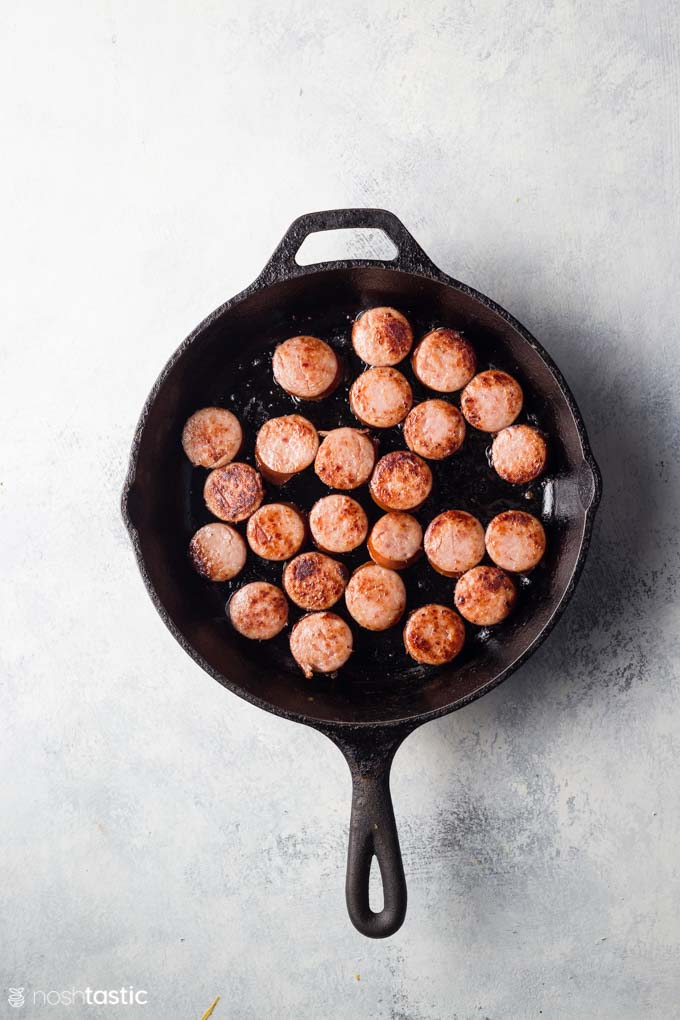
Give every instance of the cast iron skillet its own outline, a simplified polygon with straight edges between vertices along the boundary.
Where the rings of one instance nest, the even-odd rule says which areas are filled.
[[[349,917],[360,932],[371,937],[386,937],[400,928],[406,912],[406,888],[389,787],[389,773],[394,754],[405,737],[424,722],[460,708],[491,690],[522,664],[548,634],[572,594],[584,561],[602,484],[577,406],[560,372],[541,346],[514,318],[488,298],[439,271],[394,214],[378,209],[349,209],[308,214],[294,221],[258,279],[203,321],[175,352],[152,389],[136,429],[122,502],[123,514],[146,587],[162,619],[185,650],[224,687],[262,709],[317,728],[340,748],[348,762],[353,783],[346,890]],[[410,316],[417,336],[437,324],[462,328],[476,347],[481,367],[495,366],[509,370],[522,384],[527,400],[522,420],[536,421],[550,436],[551,458],[548,474],[540,484],[522,488],[501,482],[486,462],[489,438],[470,429],[463,452],[435,466],[435,492],[419,515],[424,523],[447,505],[475,512],[485,525],[501,509],[524,506],[541,516],[549,536],[545,563],[521,582],[519,606],[504,624],[492,630],[470,629],[464,653],[451,666],[438,670],[417,666],[403,654],[400,626],[382,635],[355,632],[355,654],[337,677],[305,680],[290,658],[286,636],[256,645],[233,633],[223,610],[231,590],[256,577],[280,582],[281,565],[263,563],[251,554],[244,575],[227,585],[212,585],[197,576],[187,561],[190,534],[209,519],[200,496],[205,472],[190,467],[179,444],[183,421],[199,407],[214,403],[233,408],[244,423],[248,441],[245,459],[251,459],[254,432],[267,417],[295,411],[293,399],[272,384],[270,357],[275,343],[298,332],[327,338],[341,352],[347,368],[347,383],[327,402],[300,407],[320,428],[355,423],[346,406],[347,384],[361,369],[348,341],[351,321],[364,307],[393,304]],[[294,259],[304,238],[314,231],[366,227],[382,229],[398,248],[393,261],[350,260],[301,267]],[[434,574],[423,561],[404,573],[411,608],[432,600],[451,604],[453,582]],[[311,470],[270,493],[307,507],[326,491]],[[369,906],[369,872],[374,855],[379,863],[384,895],[384,909],[374,913]],[[381,452],[404,445],[396,429],[381,438]],[[372,521],[380,512],[363,496]],[[427,394],[414,383],[416,401]]]

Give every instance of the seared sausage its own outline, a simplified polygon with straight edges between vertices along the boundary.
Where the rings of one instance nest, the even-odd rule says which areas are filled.
[[[273,372],[276,382],[291,395],[300,399],[318,400],[328,395],[335,389],[341,378],[341,367],[338,357],[330,346],[320,339],[310,336],[296,336],[285,341],[276,348],[273,358]]]
[[[268,640],[274,638],[286,625],[288,618],[288,603],[282,591],[276,585],[259,581],[247,584],[234,593],[228,604],[228,614],[232,625],[241,635],[253,640]]]
[[[290,637],[290,649],[293,656],[307,678],[312,678],[314,673],[331,673],[341,668],[348,661],[353,649],[353,637],[349,626],[340,616],[331,612],[318,612],[308,614],[300,619],[292,629]]]
[[[319,443],[317,431],[312,423],[302,416],[294,414],[268,420],[260,429],[257,435],[255,447],[256,460],[262,473],[269,481],[279,485],[283,484],[296,474],[308,467],[314,461]]]
[[[429,388],[439,392],[452,392],[462,389],[474,376],[476,369],[476,355],[471,345],[458,331],[448,328],[437,328],[428,333],[420,342],[414,350],[411,361],[414,373],[421,383]]]
[[[399,574],[374,563],[368,563],[361,566],[355,571],[350,579],[345,592],[345,600],[349,613],[360,626],[371,631],[383,631],[396,624],[403,614],[406,606],[406,592],[404,584]]]
[[[387,307],[377,307],[364,312],[355,322],[352,329],[352,341],[355,351],[363,361],[372,366],[393,366],[403,360],[411,349],[413,341],[413,332],[407,319],[397,310]]]
[[[439,399],[432,399],[417,405],[409,412],[403,426],[404,438],[409,449],[427,459],[440,460],[448,457],[458,451],[465,439],[465,421],[456,407],[446,401]]]
[[[394,451],[381,458],[376,465],[369,487],[373,500],[384,510],[411,510],[420,507],[429,496],[432,486],[432,475],[429,467],[420,457],[409,451]]]
[[[304,541],[306,530],[305,521],[302,515],[295,507],[285,503],[272,503],[261,506],[250,518],[247,525],[247,539],[252,550],[263,559],[274,561],[282,561],[288,559],[296,554]]]
[[[189,548],[190,558],[195,569],[205,577],[216,582],[226,581],[236,576],[244,567],[247,555],[245,544],[240,534],[227,524],[213,523],[204,526],[197,531],[191,540]]]
[[[247,519],[261,504],[264,496],[262,480],[258,472],[245,463],[235,462],[216,469],[208,475],[204,487],[204,499],[209,511],[221,520],[234,523]]]
[[[373,527],[369,536],[367,546],[369,554],[378,565],[394,570],[401,570],[412,564],[421,554],[423,536],[422,529],[417,519],[409,514],[401,512],[389,512],[380,518]]]
[[[283,575],[283,586],[290,599],[297,605],[306,610],[322,610],[330,608],[341,598],[347,584],[348,570],[339,562],[319,552],[308,552],[297,556],[285,567]]]
[[[357,378],[350,388],[349,397],[350,406],[354,415],[365,424],[377,428],[386,428],[394,426],[404,419],[412,405],[412,390],[407,380],[398,370],[388,367],[379,367],[369,369]]]
[[[537,428],[521,424],[503,429],[494,439],[492,446],[492,463],[499,476],[508,482],[516,484],[525,484],[537,478],[545,469],[547,458],[547,443]]]
[[[233,413],[223,408],[209,407],[195,412],[187,421],[182,432],[182,443],[185,454],[193,465],[212,469],[226,465],[236,457],[242,445],[243,437],[241,425]]]
[[[439,573],[449,577],[456,577],[475,566],[482,560],[485,551],[484,530],[480,522],[471,514],[458,510],[447,510],[435,517],[427,527],[424,538],[425,553],[431,566]]]
[[[440,604],[428,604],[416,610],[409,615],[403,634],[404,645],[407,652],[415,661],[429,665],[442,665],[451,661],[460,653],[465,641],[465,626],[460,616],[453,610]]]
[[[537,518],[523,511],[510,510],[497,515],[490,523],[486,532],[486,548],[490,557],[497,566],[512,572],[526,572],[532,570],[539,562],[545,553],[546,539],[544,528]]]
[[[488,566],[476,566],[461,577],[455,587],[454,599],[456,607],[464,618],[472,623],[481,626],[489,626],[499,623],[509,615],[517,600],[517,589],[511,578],[500,568]]]
[[[461,396],[461,408],[464,416],[470,425],[484,432],[497,432],[511,425],[520,413],[523,403],[523,392],[516,380],[505,372],[494,370],[489,370],[476,375],[466,387]]]
[[[365,540],[368,529],[368,521],[365,512],[357,501],[348,496],[339,494],[332,494],[317,501],[310,512],[309,523],[313,540],[320,550],[331,553],[347,553],[357,548]]]
[[[350,490],[365,484],[371,476],[375,462],[375,445],[365,432],[357,429],[343,427],[327,432],[320,446],[315,461],[315,471],[324,484],[334,489]]]

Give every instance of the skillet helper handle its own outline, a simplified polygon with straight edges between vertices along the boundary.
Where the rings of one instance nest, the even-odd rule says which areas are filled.
[[[348,268],[358,264],[395,269],[401,271],[426,275],[438,275],[439,271],[398,217],[388,210],[377,208],[351,208],[321,211],[305,214],[294,220],[277,247],[259,278],[257,283],[271,283],[297,276],[302,276],[318,270],[319,266],[338,268]],[[398,254],[392,259],[348,259],[302,266],[297,263],[295,257],[308,234],[341,229],[381,229],[395,245]]]
[[[407,905],[407,890],[389,784],[391,764],[397,749],[410,730],[388,734],[364,730],[352,740],[334,733],[327,734],[343,751],[352,775],[352,797],[346,881],[346,902],[350,920],[360,933],[371,938],[385,938],[395,933],[404,921]],[[383,892],[383,908],[379,911],[372,910],[369,901],[369,881],[372,861],[375,856],[379,868]]]

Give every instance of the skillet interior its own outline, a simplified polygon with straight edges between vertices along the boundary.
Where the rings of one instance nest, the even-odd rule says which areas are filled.
[[[594,498],[596,483],[583,448],[582,427],[568,395],[530,339],[516,325],[462,286],[384,268],[366,267],[321,270],[253,291],[207,320],[160,380],[143,417],[128,505],[137,554],[157,608],[184,647],[221,683],[268,710],[314,722],[392,721],[450,710],[489,690],[540,639],[571,587],[589,524],[587,509]],[[199,578],[188,563],[186,548],[195,529],[210,519],[201,494],[206,472],[189,466],[179,444],[183,423],[196,408],[214,403],[232,408],[243,422],[246,436],[245,460],[251,461],[255,432],[266,418],[299,410],[321,428],[357,424],[346,403],[347,384],[363,369],[348,343],[351,321],[366,306],[391,303],[410,317],[417,338],[437,324],[463,328],[477,350],[480,369],[499,366],[516,376],[525,390],[525,408],[520,419],[534,421],[550,435],[551,462],[545,480],[528,487],[511,486],[499,480],[487,463],[488,438],[470,428],[463,449],[450,460],[431,464],[435,478],[433,494],[418,515],[424,525],[446,506],[469,510],[486,523],[503,508],[524,508],[542,517],[549,538],[546,560],[531,576],[520,580],[520,604],[508,620],[491,631],[469,628],[465,651],[443,671],[418,666],[404,655],[399,626],[382,635],[365,633],[354,625],[355,653],[338,677],[305,680],[288,654],[287,631],[273,642],[254,644],[233,633],[223,609],[231,591],[256,577],[280,583],[282,564],[267,564],[250,553],[245,572],[231,584],[214,585]],[[272,383],[271,356],[275,343],[297,333],[311,333],[330,341],[344,356],[347,372],[346,384],[326,402],[298,404]],[[410,609],[432,600],[452,604],[453,582],[434,573],[423,560],[404,573]],[[268,486],[267,499],[286,499],[306,508],[327,491],[310,469],[283,487]],[[381,453],[404,446],[399,429],[378,432]],[[418,385],[406,363],[400,366],[412,382],[415,402],[433,395]],[[356,493],[373,521],[381,514],[364,489]],[[362,551],[344,559],[351,568],[368,558]]]

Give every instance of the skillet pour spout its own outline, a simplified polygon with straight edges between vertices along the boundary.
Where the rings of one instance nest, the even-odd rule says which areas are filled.
[[[295,219],[257,280],[206,318],[175,351],[151,390],[135,432],[121,508],[142,577],[159,615],[184,650],[223,687],[265,711],[318,729],[336,744],[346,758],[353,782],[346,885],[347,908],[353,925],[365,936],[382,939],[397,931],[406,916],[407,891],[389,785],[391,764],[402,741],[421,724],[463,707],[504,681],[547,637],[572,596],[584,563],[601,491],[601,481],[577,404],[558,368],[538,341],[510,314],[486,296],[445,274],[433,263],[397,217],[383,209],[342,209],[308,214]],[[544,561],[524,581],[517,607],[492,635],[471,631],[459,658],[441,669],[417,666],[405,657],[399,626],[379,634],[355,631],[354,653],[337,677],[304,678],[291,657],[286,633],[270,641],[250,642],[236,634],[227,621],[224,604],[239,584],[259,579],[281,584],[281,566],[250,557],[236,581],[215,585],[193,571],[186,552],[193,533],[210,519],[201,496],[205,475],[184,458],[180,439],[185,420],[202,406],[226,406],[237,414],[250,441],[267,418],[290,414],[295,408],[288,394],[272,383],[271,352],[282,339],[303,333],[321,337],[334,345],[349,373],[332,397],[304,410],[318,428],[357,425],[347,408],[348,381],[363,369],[349,343],[350,323],[363,309],[389,305],[403,311],[419,337],[440,324],[461,330],[472,341],[481,368],[498,367],[519,380],[525,395],[524,415],[550,436],[550,460],[546,476],[524,493],[499,480],[486,461],[487,437],[473,430],[455,458],[435,465],[436,483],[423,511],[425,524],[444,508],[459,505],[487,523],[499,511],[521,503],[542,519],[549,541]],[[351,258],[302,266],[295,258],[305,238],[314,232],[368,229],[383,231],[397,249],[394,259]],[[410,607],[434,601],[452,605],[452,581],[433,572],[422,559],[404,572]],[[289,482],[282,498],[308,508],[327,491],[311,469]],[[382,877],[384,907],[376,912],[369,903],[369,874],[375,857]],[[430,396],[413,377],[414,395],[419,402]],[[380,435],[383,453],[402,439]],[[369,515],[379,513],[367,495],[364,508]]]

